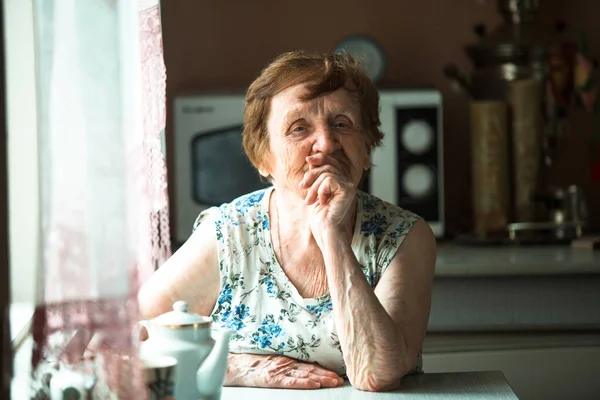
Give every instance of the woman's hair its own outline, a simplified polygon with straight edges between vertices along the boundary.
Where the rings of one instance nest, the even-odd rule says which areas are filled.
[[[302,51],[295,51],[281,54],[263,70],[260,75],[250,86],[246,94],[244,115],[243,146],[250,161],[257,168],[261,167],[262,158],[269,150],[269,138],[267,128],[271,99],[284,90],[295,85],[309,82],[308,91],[303,100],[310,100],[331,92],[343,87],[357,95],[361,111],[361,123],[369,150],[380,145],[384,134],[380,131],[379,106],[379,96],[377,88],[364,71],[359,60],[345,52],[340,54],[309,54]]]

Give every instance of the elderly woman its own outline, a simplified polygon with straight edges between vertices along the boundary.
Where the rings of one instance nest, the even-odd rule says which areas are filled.
[[[358,390],[379,391],[394,389],[404,375],[421,369],[421,348],[428,320],[436,250],[435,239],[427,223],[412,213],[356,189],[364,173],[370,166],[370,152],[381,143],[378,90],[350,55],[312,55],[294,51],[277,57],[250,86],[246,94],[243,140],[245,151],[258,172],[273,185],[200,213],[190,238],[145,284],[138,295],[144,316],[152,317],[170,310],[174,301],[186,300],[194,312],[212,317],[214,328],[233,329],[226,385],[315,389],[340,386],[345,375]]]

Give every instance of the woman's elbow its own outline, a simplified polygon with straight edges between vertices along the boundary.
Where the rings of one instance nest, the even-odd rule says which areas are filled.
[[[154,287],[147,281],[138,291],[137,298],[139,310],[143,319],[153,318],[165,312],[171,310],[167,303]]]
[[[362,391],[373,392],[384,392],[396,389],[398,387],[401,380],[401,376],[398,376],[392,379],[392,378],[377,376],[379,374],[374,373],[366,375],[364,378],[355,381],[350,379],[352,386],[357,389]]]
[[[142,285],[139,290],[137,295],[137,299],[140,313],[143,318],[149,318],[151,313],[150,311],[153,307],[152,306],[152,298],[146,285]]]
[[[398,388],[401,382],[401,379],[413,368],[405,367],[410,364],[408,359],[406,363],[390,366],[384,369],[381,369],[369,371],[363,371],[363,373],[348,373],[349,380],[353,387],[361,391],[376,392],[384,392],[394,390]]]
[[[401,372],[403,369],[396,369],[393,371],[371,371],[355,376],[348,375],[349,380],[353,387],[361,391],[374,392],[384,392],[396,389],[399,385],[401,380],[405,373]]]

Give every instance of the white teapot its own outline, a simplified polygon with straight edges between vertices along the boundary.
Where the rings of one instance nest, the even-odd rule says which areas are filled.
[[[175,386],[174,395],[177,400],[220,399],[221,391],[226,377],[229,343],[232,331],[223,331],[214,340],[211,334],[211,318],[188,312],[188,304],[182,300],[173,304],[174,311],[163,314],[151,320],[144,320],[139,323],[148,329],[149,338],[140,345],[140,358],[149,358],[161,356],[171,356],[177,359]]]

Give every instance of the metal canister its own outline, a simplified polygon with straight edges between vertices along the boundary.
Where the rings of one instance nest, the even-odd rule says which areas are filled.
[[[509,219],[509,197],[508,160],[508,107],[506,102],[500,101],[472,101],[470,105],[472,194],[473,198],[474,222],[474,232],[476,236],[482,238],[505,232]]]
[[[515,222],[530,222],[536,219],[534,196],[539,183],[542,151],[542,139],[543,119],[541,107],[542,87],[537,79],[530,78],[509,82],[509,98],[512,132],[512,170],[514,217]]]

